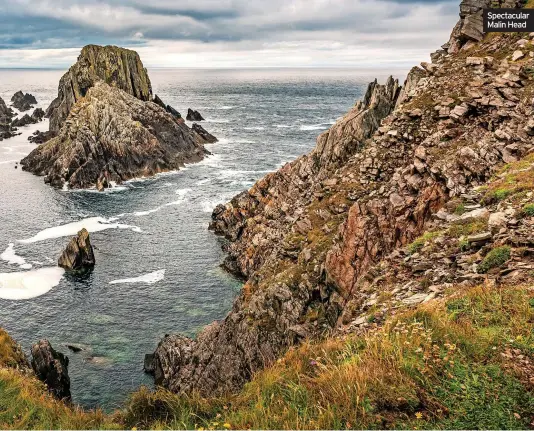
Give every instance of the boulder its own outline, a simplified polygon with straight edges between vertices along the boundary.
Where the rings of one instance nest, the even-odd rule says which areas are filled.
[[[91,270],[95,265],[95,260],[93,248],[91,244],[88,231],[85,228],[78,232],[77,236],[72,238],[61,255],[58,261],[58,265],[66,270],[77,271],[84,271]]]
[[[31,365],[37,377],[46,384],[49,391],[52,395],[58,399],[67,401],[71,401],[70,380],[68,373],[69,358],[61,353],[54,350],[48,340],[41,340],[32,347],[31,354],[32,356]]]
[[[189,121],[203,121],[204,119],[201,114],[197,111],[190,108],[189,107],[186,119]]]
[[[88,45],[83,48],[77,61],[61,79],[59,85],[57,98],[53,101],[47,110],[47,115],[50,119],[50,130],[58,132],[63,124],[75,103],[86,95],[89,89],[102,80],[109,85],[120,89],[144,102],[152,100],[152,90],[150,80],[137,52],[114,46],[106,46]]]

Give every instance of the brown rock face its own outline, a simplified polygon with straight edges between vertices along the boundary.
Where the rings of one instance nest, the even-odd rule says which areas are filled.
[[[32,357],[31,364],[34,371],[38,378],[46,384],[50,393],[58,399],[69,401],[71,400],[70,383],[70,379],[68,373],[68,366],[69,362],[68,358],[61,353],[54,350],[48,340],[42,340],[32,347]]]
[[[71,109],[80,98],[85,97],[87,91],[99,81],[103,81],[109,85],[120,89],[140,100],[147,101],[152,100],[152,92],[150,80],[138,54],[134,51],[114,46],[105,46],[89,45],[84,47],[77,61],[61,79],[59,85],[57,98],[53,101],[47,110],[47,115],[50,119],[50,131],[59,132]]]
[[[86,229],[82,229],[77,235],[78,236],[72,238],[63,252],[58,261],[58,265],[67,270],[80,271],[92,269],[95,265],[95,260],[93,248],[91,244],[88,231]]]
[[[83,99],[76,103],[58,135],[37,148],[20,162],[23,169],[45,177],[45,182],[60,188],[65,184],[72,188],[85,188],[98,185],[100,188],[109,187],[112,181],[120,183],[131,178],[152,175],[156,173],[179,168],[187,162],[193,162],[201,160],[207,152],[203,146],[204,140],[184,124],[182,120],[177,119],[153,102],[144,102],[117,88],[111,87],[103,82],[99,82],[90,88]]]

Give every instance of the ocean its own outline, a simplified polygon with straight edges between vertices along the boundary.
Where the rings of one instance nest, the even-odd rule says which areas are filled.
[[[192,337],[206,324],[226,316],[242,284],[219,267],[224,257],[221,239],[208,230],[212,209],[254,184],[259,179],[313,148],[316,137],[350,109],[363,95],[369,82],[376,77],[383,83],[388,76],[384,71],[364,71],[340,69],[272,69],[236,70],[148,69],[154,92],[185,116],[189,107],[200,111],[207,121],[200,123],[220,141],[207,147],[212,155],[179,171],[131,181],[104,192],[58,190],[44,184],[43,179],[15,168],[15,164],[36,147],[26,139],[35,130],[48,130],[47,121],[22,128],[22,135],[0,142],[0,324],[29,352],[32,344],[46,337],[57,350],[67,354],[70,360],[69,371],[74,402],[86,407],[114,408],[120,406],[127,395],[141,385],[152,386],[152,379],[143,373],[144,354],[153,352],[164,334],[179,332]],[[0,95],[8,105],[12,95],[19,90],[33,94],[44,110],[57,94],[57,86],[63,70],[0,70]],[[83,279],[72,278],[56,267],[58,257],[71,236],[84,226],[90,231],[97,262],[94,271]],[[68,344],[83,348],[78,354],[68,350]],[[25,297],[20,289],[10,290],[9,286],[24,286]]]

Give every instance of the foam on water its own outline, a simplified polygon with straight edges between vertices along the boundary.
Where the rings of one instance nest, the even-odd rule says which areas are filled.
[[[164,279],[165,269],[163,269],[133,278],[122,279],[116,280],[109,282],[109,284],[117,284],[136,283],[140,283],[153,284]]]
[[[63,277],[64,270],[58,267],[49,267],[35,270],[19,272],[5,273],[0,273],[0,298],[11,300],[25,300],[37,297],[45,294],[50,291],[53,287],[57,286]]]
[[[102,217],[91,217],[79,221],[70,223],[63,225],[45,229],[41,231],[31,238],[19,240],[20,243],[32,243],[57,238],[76,235],[80,230],[84,228],[91,233],[103,231],[109,229],[130,229],[135,232],[141,232],[140,227],[112,222],[111,219],[106,219]]]
[[[14,249],[14,243],[10,243],[5,251],[0,255],[0,259],[1,259],[13,265],[17,265],[23,269],[28,269],[32,268],[32,265],[27,263],[25,259],[21,256],[17,255]]]

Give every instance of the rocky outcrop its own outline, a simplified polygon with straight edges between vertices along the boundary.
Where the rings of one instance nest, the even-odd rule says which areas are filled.
[[[42,340],[33,346],[31,352],[32,356],[31,365],[37,377],[46,384],[49,391],[52,395],[58,399],[67,401],[71,401],[70,380],[68,373],[69,358],[61,353],[54,350],[48,340]]]
[[[85,228],[78,232],[77,236],[72,238],[61,255],[58,261],[58,266],[71,271],[84,271],[91,270],[95,265],[94,251],[91,244],[88,231]]]
[[[0,98],[0,141],[9,138],[13,136],[11,121],[14,115],[13,111],[9,108],[7,106],[2,98]]]
[[[394,299],[392,308],[412,305],[440,295],[451,280],[470,285],[481,282],[481,272],[472,262],[482,262],[489,250],[484,248],[497,236],[488,230],[489,221],[477,221],[483,229],[471,232],[478,187],[485,186],[503,164],[512,162],[534,151],[534,132],[532,98],[534,82],[529,74],[534,61],[532,56],[511,58],[523,35],[500,35],[462,47],[468,55],[440,55],[437,63],[425,63],[411,71],[402,90],[392,78],[384,86],[372,82],[363,100],[331,129],[319,136],[315,150],[258,181],[251,189],[215,209],[210,228],[227,238],[225,266],[247,280],[228,317],[205,328],[195,340],[178,335],[166,336],[157,347],[151,365],[158,384],[177,392],[199,391],[205,394],[238,390],[256,371],[273,362],[294,343],[339,329],[341,325],[363,325],[379,302],[382,285],[396,286],[383,296]],[[492,217],[492,228],[511,244],[531,244],[532,219],[519,223],[517,218],[507,221],[501,215]],[[520,281],[532,266],[513,263],[514,251],[500,254],[498,264],[511,266]],[[454,226],[439,224],[435,219],[460,210],[470,216]],[[422,235],[429,227],[437,229],[428,236],[436,240],[432,261],[420,254],[431,241]],[[500,266],[492,276],[505,277],[509,270]],[[520,188],[524,205],[533,197]],[[518,226],[517,233],[504,233],[504,227]],[[503,208],[487,208],[486,212],[503,212]],[[498,259],[492,256],[481,271]],[[450,230],[456,237],[447,237],[442,230]],[[448,214],[441,214],[446,206],[452,206]],[[519,178],[507,184],[521,184]],[[507,194],[495,187],[499,196]],[[464,18],[473,12],[463,10]],[[455,247],[459,261],[451,252]]]
[[[155,95],[153,101],[164,109],[176,118],[182,118],[180,113],[175,109],[171,106],[164,103],[158,95]]]
[[[14,120],[11,125],[13,128],[22,127],[31,124],[35,124],[43,120],[45,114],[43,110],[40,108],[36,108],[32,114],[31,116],[27,114],[21,117]]]
[[[188,121],[203,121],[204,119],[201,114],[197,111],[190,108],[189,107],[186,119]]]
[[[72,188],[85,188],[97,185],[99,189],[111,186],[112,182],[120,183],[132,178],[152,175],[161,172],[180,168],[187,162],[193,162],[201,160],[207,152],[203,146],[204,140],[185,125],[182,121],[178,121],[155,103],[142,101],[115,87],[111,87],[103,82],[99,82],[87,91],[84,98],[75,105],[58,136],[41,145],[20,162],[23,169],[45,177],[45,182],[61,188],[65,183]]]
[[[479,42],[483,39],[484,35],[483,28],[483,10],[492,6],[494,2],[491,0],[462,0],[460,7],[460,19],[453,30],[449,42],[443,47],[451,54],[456,53],[464,46],[468,43]],[[512,8],[520,7],[526,2],[522,0],[499,0],[499,7]]]
[[[37,131],[32,134],[32,135],[28,137],[28,141],[29,141],[36,144],[40,144],[44,143],[57,136],[56,132],[50,131],[42,132],[38,130]]]
[[[12,96],[11,101],[15,108],[22,112],[29,110],[38,103],[34,96],[28,93],[24,94],[22,91],[18,91]]]
[[[50,105],[46,113],[50,120],[50,130],[58,133],[76,102],[85,96],[89,89],[98,82],[102,81],[113,87],[118,88],[138,99],[144,101],[152,101],[152,92],[150,80],[138,54],[134,51],[114,46],[105,46],[89,45],[84,47],[77,61],[61,79],[59,85],[57,98]]]
[[[45,182],[57,187],[84,188],[95,186],[100,190],[132,178],[151,175],[165,171],[178,169],[188,163],[199,161],[208,153],[203,146],[214,138],[201,129],[202,135],[187,126],[179,113],[156,97],[153,103],[150,80],[136,52],[116,47],[90,45],[83,48],[77,62],[61,79],[57,98],[45,112],[50,118],[50,131],[45,134],[37,134],[31,141],[46,142],[21,161],[23,169],[44,177]]]
[[[198,134],[199,136],[203,138],[206,143],[214,143],[218,142],[218,139],[214,136],[208,132],[200,125],[196,123],[195,122],[192,126],[192,130]]]
[[[274,360],[290,345],[308,335],[311,331],[300,323],[315,295],[312,288],[305,287],[298,289],[283,283],[274,283],[251,294],[245,286],[244,292],[236,301],[232,311],[224,321],[212,324],[201,333],[195,341],[179,335],[166,336],[155,351],[153,365],[156,382],[174,391],[198,390],[204,393],[239,389],[253,374]],[[395,105],[399,92],[398,82],[390,78],[385,85],[379,85],[376,81],[370,84],[364,99],[356,104],[355,108],[327,132],[319,137],[317,146],[311,154],[303,157],[261,180],[253,189],[238,196],[225,207],[219,207],[214,214],[212,228],[235,241],[228,247],[232,258],[226,266],[247,277],[251,276],[269,256],[276,253],[280,236],[290,231],[292,225],[299,226],[306,223],[287,220],[295,215],[282,216],[281,211],[297,210],[300,205],[313,199],[313,183],[333,172],[358,150],[380,125],[380,120],[389,114]],[[252,229],[246,230],[247,220],[268,212],[270,221],[257,228],[265,230],[265,234],[258,244]],[[256,256],[247,255],[247,244],[257,244]],[[287,208],[289,202],[297,203],[294,208]],[[270,199],[268,189],[277,194]]]

